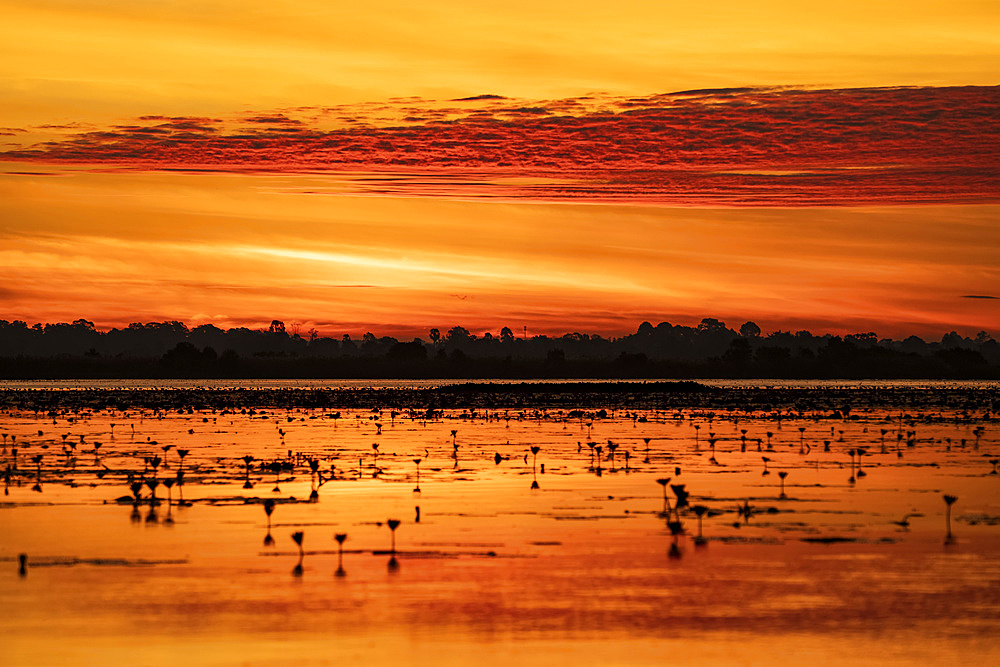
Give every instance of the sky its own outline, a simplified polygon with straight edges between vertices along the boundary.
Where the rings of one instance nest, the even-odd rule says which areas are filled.
[[[716,316],[733,327],[752,319],[764,329],[905,336],[1000,331],[1000,298],[1000,279],[1000,164],[1000,9],[995,2],[841,2],[825,7],[793,2],[599,2],[411,3],[108,1],[0,1],[0,271],[0,319],[38,322],[89,319],[102,328],[155,319],[258,328],[277,318],[325,334],[424,335],[429,327],[494,331],[629,333],[643,321],[694,324]]]

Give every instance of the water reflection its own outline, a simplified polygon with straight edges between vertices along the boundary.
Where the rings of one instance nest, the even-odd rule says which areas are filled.
[[[626,629],[618,648],[662,638],[664,632],[731,633],[755,648],[762,622],[783,642],[791,635],[813,637],[820,646],[838,636],[856,642],[889,632],[930,644],[912,628],[938,627],[934,642],[960,650],[971,631],[990,632],[989,606],[1000,580],[997,467],[998,440],[992,419],[911,412],[909,418],[872,410],[856,420],[830,418],[829,414],[777,415],[762,411],[620,410],[595,419],[539,409],[482,412],[382,413],[377,475],[372,476],[371,442],[377,429],[369,411],[343,410],[336,421],[323,409],[211,410],[60,413],[60,426],[73,417],[73,437],[105,438],[99,462],[81,456],[74,471],[54,456],[18,471],[10,454],[3,461],[9,502],[2,511],[11,581],[16,553],[23,548],[46,576],[46,556],[70,553],[105,563],[61,572],[60,591],[33,590],[17,607],[26,619],[67,620],[70,612],[126,628],[161,627],[172,633],[190,620],[191,592],[198,591],[199,623],[210,629],[222,615],[240,626],[236,641],[251,642],[278,609],[298,628],[347,637],[339,628],[377,617],[407,632],[497,638],[496,632],[562,632],[570,646],[591,636],[609,642],[607,619]],[[275,550],[273,532],[307,532],[330,549],[311,549],[310,604],[303,605],[302,586],[283,586],[304,576],[304,540],[297,553]],[[161,525],[193,502],[198,505],[198,521],[121,535],[119,503],[137,524]],[[187,453],[171,460],[176,476],[151,463],[165,442],[181,439]],[[5,431],[36,434],[41,416],[0,414]],[[242,485],[273,470],[282,493],[262,499]],[[161,556],[164,551],[192,556],[185,566],[124,567]],[[111,420],[136,424],[136,439],[129,444],[118,426],[115,442],[106,438]],[[697,425],[714,439],[718,466],[711,464],[707,443],[696,452]],[[529,464],[534,484],[547,474],[546,493],[522,493]],[[50,507],[28,491],[40,469]],[[890,445],[899,431],[907,444],[905,465]],[[452,429],[464,435],[456,474]],[[412,510],[413,522],[399,536],[397,518]],[[140,611],[139,596],[149,597],[158,615]],[[187,431],[217,418],[217,432]],[[802,437],[816,444],[804,457],[798,454]],[[265,509],[266,535],[259,536],[259,505]],[[348,530],[352,544],[346,576],[344,548]],[[386,577],[400,571],[402,556],[408,560],[406,577]],[[857,491],[845,484],[852,462]],[[323,487],[324,503],[306,502]],[[752,446],[759,433],[766,459]],[[978,423],[987,425],[974,450]],[[579,581],[601,581],[598,587],[581,587]],[[429,495],[414,497],[414,482]],[[253,451],[252,468],[240,458]],[[274,435],[280,422],[285,441]]]

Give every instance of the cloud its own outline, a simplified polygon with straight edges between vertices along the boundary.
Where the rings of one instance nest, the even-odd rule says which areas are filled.
[[[693,90],[642,97],[617,98],[599,95],[551,101],[510,100],[493,94],[451,101],[483,101],[472,110],[413,99],[321,109],[304,108],[226,118],[144,116],[134,123],[70,135],[66,138],[2,153],[4,158],[47,162],[104,163],[147,169],[394,171],[440,175],[487,175],[495,182],[507,179],[505,188],[481,192],[475,186],[455,187],[455,194],[703,205],[825,205],[977,203],[1000,201],[1000,115],[1000,87],[820,89],[735,88]],[[561,181],[524,187],[509,184],[513,177]]]
[[[452,100],[458,102],[472,101],[493,100],[498,100],[509,99],[503,96],[494,94],[482,94],[482,95],[460,98]]]

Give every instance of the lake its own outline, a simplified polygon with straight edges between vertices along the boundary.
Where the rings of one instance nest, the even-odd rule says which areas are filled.
[[[702,664],[949,664],[1000,659],[995,630],[1000,619],[1000,475],[995,383],[704,382],[710,387],[805,387],[813,391],[894,388],[921,392],[914,405],[861,407],[842,413],[791,405],[779,410],[682,406],[642,409],[619,406],[467,409],[229,406],[207,403],[199,409],[162,409],[141,405],[73,405],[79,389],[201,389],[208,398],[222,389],[433,387],[435,382],[199,381],[4,382],[0,387],[3,468],[9,471],[0,510],[0,622],[4,664],[270,665],[339,664],[487,665],[572,663],[593,665]],[[13,388],[65,394],[58,409],[36,411],[9,402]],[[945,390],[966,392],[964,401],[935,401]],[[19,574],[19,554],[27,554],[26,572]],[[302,532],[302,558],[292,534]]]

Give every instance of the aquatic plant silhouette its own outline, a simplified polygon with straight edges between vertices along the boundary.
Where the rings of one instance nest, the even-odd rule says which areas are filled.
[[[857,458],[857,468],[856,477],[860,479],[868,475],[863,469],[862,466],[862,456],[866,454],[867,450],[863,448],[859,447],[855,449],[855,454]]]
[[[372,446],[374,461],[374,468],[373,477],[377,477],[380,471],[378,465],[379,443],[373,443]]]
[[[295,531],[291,536],[294,542],[298,545],[299,555],[298,561],[292,572],[294,576],[301,576],[303,573],[303,564],[304,554],[303,545],[304,531]]]
[[[265,499],[263,502],[263,508],[266,514],[267,526],[267,531],[263,543],[265,547],[274,545],[274,540],[271,533],[271,516],[277,503],[272,499]]]
[[[401,521],[397,519],[389,519],[385,522],[389,528],[391,532],[391,547],[390,552],[394,554],[396,553],[395,538],[395,532],[401,523]]]
[[[414,493],[421,493],[420,484],[420,469],[419,467],[421,462],[421,458],[414,458],[413,460],[416,466],[416,485],[414,489]],[[499,463],[499,461],[496,462]]]
[[[848,480],[849,484],[853,484],[856,482],[855,471],[855,467],[854,458],[856,451],[855,449],[851,449],[846,452],[850,455],[851,475]]]
[[[611,463],[612,472],[614,470],[614,461],[615,453],[618,447],[618,444],[609,439],[608,442],[608,448],[609,454],[608,459]]]
[[[281,461],[272,461],[269,465],[270,469],[275,475],[275,485],[271,492],[280,493],[279,480],[281,469]]]
[[[767,451],[773,451],[773,448],[771,440],[773,436],[773,432],[767,430],[766,435],[767,441],[767,445],[766,447]]]
[[[954,542],[951,525],[951,506],[957,501],[957,497],[952,495],[944,494],[943,499],[946,505],[946,528],[947,528],[945,540],[946,544],[950,544]]]
[[[530,450],[533,456],[532,471],[533,476],[533,480],[530,487],[533,491],[540,488],[537,478],[536,461],[537,463],[537,455],[541,448],[537,446],[531,446]],[[543,472],[544,470],[544,463],[543,465]]]
[[[646,446],[645,451],[645,455],[643,463],[648,464],[650,463],[650,443],[652,439],[651,437],[643,437],[643,442],[644,440]]]
[[[250,480],[250,472],[252,463],[256,459],[251,455],[246,455],[241,458],[245,465],[245,482],[243,486],[244,489],[250,489],[254,487]]]
[[[657,484],[661,485],[663,493],[663,509],[662,513],[664,516],[668,516],[670,512],[670,506],[669,499],[667,495],[667,486],[672,478],[659,478],[655,480]]]
[[[32,487],[32,491],[39,492],[39,494],[42,490],[41,483],[41,464],[43,459],[43,455],[39,454],[37,455],[33,455],[31,460],[36,464],[36,483]]]
[[[783,499],[787,498],[785,491],[784,482],[788,475],[788,471],[779,471],[778,475],[780,479],[780,493],[779,498]]]
[[[686,489],[686,485],[682,484],[679,484],[670,486],[676,498],[674,509],[675,514],[679,521],[679,513],[680,509],[689,506],[689,498],[690,494]]]
[[[694,512],[698,519],[698,533],[695,539],[696,546],[704,545],[706,541],[703,535],[703,517],[708,511],[708,507],[700,504],[691,507],[692,512]]]
[[[135,506],[141,502],[141,490],[144,484],[140,481],[129,481],[129,487],[133,495],[134,500],[133,503]]]
[[[716,458],[716,449],[717,437],[716,439],[712,433],[712,437],[709,438],[709,442],[711,449],[712,454],[709,460],[713,464],[717,465],[719,464]]]
[[[768,468],[768,463],[772,460],[767,457],[761,457],[764,464],[764,468],[762,472],[762,476],[770,475],[770,472]]]
[[[347,533],[340,533],[333,535],[338,544],[338,566],[335,575],[339,577],[342,577],[346,575],[343,566],[343,544],[347,537]]]
[[[989,474],[992,475],[996,475],[999,473],[997,468],[1000,463],[1000,459],[990,459],[989,462],[993,468]]]
[[[158,505],[159,502],[156,496],[156,489],[160,483],[155,477],[145,480],[145,485],[151,490],[150,505],[153,506]]]
[[[177,451],[178,456],[180,460],[179,467],[180,470],[183,470],[184,460],[190,451],[187,449],[182,449],[178,448]]]
[[[172,515],[172,496],[171,491],[176,479],[168,477],[163,480],[163,484],[167,490],[168,496],[168,510],[167,515],[165,518],[165,522],[169,524],[174,522]]]
[[[185,501],[183,495],[183,491],[185,472],[182,470],[178,470],[176,473],[176,483],[178,487],[179,492],[179,496],[178,507],[186,507],[191,505],[191,503]]]

